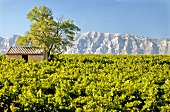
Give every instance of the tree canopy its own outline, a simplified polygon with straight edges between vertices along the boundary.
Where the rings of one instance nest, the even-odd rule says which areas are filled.
[[[51,53],[61,54],[62,52],[62,50],[67,50],[67,46],[71,46],[74,40],[74,37],[77,32],[77,31],[81,31],[79,27],[75,25],[73,21],[69,19],[64,21],[62,17],[56,18],[56,21],[54,18],[52,14],[52,12],[48,7],[44,6],[36,6],[27,14],[27,18],[33,23],[30,26],[30,30],[26,32],[24,36],[19,36],[17,40],[17,45],[21,46],[25,46],[40,47],[42,48],[46,51],[48,59]]]

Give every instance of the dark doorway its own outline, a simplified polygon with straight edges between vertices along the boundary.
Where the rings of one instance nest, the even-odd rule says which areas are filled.
[[[28,61],[28,55],[22,55],[22,58],[27,61],[26,62]]]

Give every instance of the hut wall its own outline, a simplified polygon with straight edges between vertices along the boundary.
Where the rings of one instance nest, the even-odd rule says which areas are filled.
[[[28,60],[40,61],[44,60],[44,55],[28,55]],[[6,58],[9,59],[15,58],[16,59],[22,59],[22,55],[6,55]]]
[[[7,60],[8,59],[10,58],[21,59],[22,57],[22,55],[6,55]]]
[[[44,60],[44,55],[28,55],[28,60],[40,61]]]

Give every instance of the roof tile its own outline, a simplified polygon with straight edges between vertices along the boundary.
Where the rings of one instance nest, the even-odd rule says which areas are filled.
[[[6,53],[7,54],[28,54],[26,55],[31,54],[42,55],[43,53],[43,52],[40,48],[34,47],[10,47]]]

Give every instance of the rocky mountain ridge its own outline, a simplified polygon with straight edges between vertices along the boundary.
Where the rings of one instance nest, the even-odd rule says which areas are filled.
[[[75,38],[75,41],[73,47],[66,52],[64,53],[72,54],[76,53],[85,54],[169,54],[170,52],[170,39],[154,39],[141,36],[126,34],[118,34],[120,33],[112,34],[108,33],[92,32],[88,32],[77,35]]]
[[[78,33],[75,37],[75,40],[72,47],[67,49],[69,50],[63,53],[68,54],[170,54],[170,39],[168,39],[158,38],[158,39],[141,36],[126,34],[121,34],[117,33],[113,34],[108,33],[92,32],[87,32],[79,34]],[[16,43],[17,35],[13,35],[8,38],[0,38],[0,53],[5,53],[10,46],[16,46]]]
[[[6,52],[10,46],[16,46],[16,43],[15,43],[17,39],[18,35],[12,35],[12,36],[5,38],[0,37],[0,54],[6,53]]]

